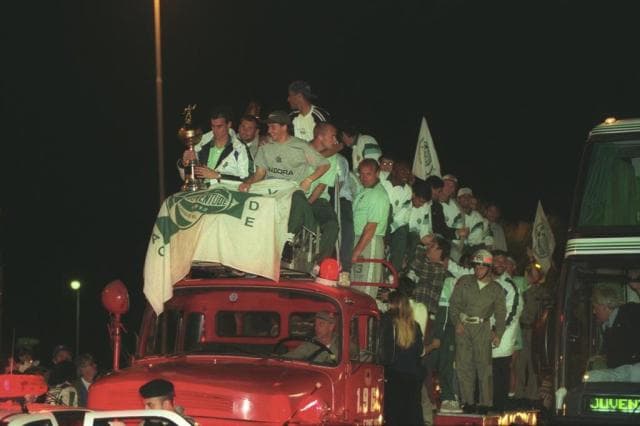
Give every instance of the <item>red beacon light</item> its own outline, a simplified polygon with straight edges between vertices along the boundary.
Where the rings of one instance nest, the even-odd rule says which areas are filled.
[[[331,258],[325,258],[320,262],[319,269],[319,273],[317,278],[316,276],[315,282],[326,285],[331,286],[336,286],[338,279],[340,271],[340,267],[339,263],[337,259]]]
[[[123,282],[119,280],[114,280],[105,286],[101,295],[102,303],[106,310],[115,315],[124,314],[129,311],[129,294]]]

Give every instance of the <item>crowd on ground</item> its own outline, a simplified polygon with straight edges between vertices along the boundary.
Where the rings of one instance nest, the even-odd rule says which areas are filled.
[[[34,402],[55,405],[86,407],[89,388],[98,376],[98,366],[93,356],[88,353],[79,354],[74,360],[72,349],[65,345],[57,345],[53,350],[51,362],[47,364],[41,362],[35,354],[34,348],[28,345],[22,345],[17,348],[15,355],[4,361],[4,371],[8,374],[35,374],[43,376],[49,390],[45,394],[38,396],[26,396],[27,402]]]

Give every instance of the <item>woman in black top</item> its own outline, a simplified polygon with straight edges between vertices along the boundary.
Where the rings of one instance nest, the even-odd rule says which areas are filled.
[[[421,407],[421,394],[422,374],[420,366],[420,359],[424,349],[422,332],[414,319],[413,312],[407,297],[399,292],[394,292],[389,297],[389,310],[383,317],[383,328],[385,351],[388,355],[385,367],[385,389],[384,398],[385,424],[390,425],[412,425],[423,424],[423,419]]]

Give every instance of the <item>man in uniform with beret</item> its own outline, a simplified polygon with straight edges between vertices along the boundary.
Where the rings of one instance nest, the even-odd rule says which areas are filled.
[[[197,422],[192,418],[185,416],[183,407],[174,405],[175,390],[172,382],[162,379],[155,379],[146,383],[139,388],[139,393],[143,399],[144,407],[146,409],[154,409],[171,411],[177,413],[187,421],[193,425],[197,425]]]

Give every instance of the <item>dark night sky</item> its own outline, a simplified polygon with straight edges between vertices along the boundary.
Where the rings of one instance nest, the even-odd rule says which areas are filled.
[[[169,192],[180,187],[173,165],[182,148],[175,136],[185,104],[198,103],[202,114],[215,104],[231,104],[238,115],[253,96],[268,109],[286,108],[286,86],[293,79],[306,79],[320,96],[318,103],[333,113],[334,118],[356,120],[381,143],[383,150],[411,161],[421,116],[426,114],[444,172],[455,174],[478,194],[498,200],[508,220],[532,220],[538,198],[548,213],[566,222],[581,147],[590,128],[609,115],[623,117],[640,116],[640,77],[637,60],[637,13],[627,8],[630,3],[566,1],[543,2],[419,1],[316,2],[304,7],[303,2],[163,0],[163,38],[166,183]],[[2,249],[4,253],[3,350],[7,352],[12,335],[40,337],[45,360],[55,342],[74,343],[75,300],[67,282],[76,277],[83,281],[81,349],[99,353],[107,363],[106,315],[99,302],[100,289],[109,281],[120,277],[129,287],[135,309],[125,318],[130,332],[136,331],[143,302],[141,290],[143,257],[158,207],[152,0],[90,1],[15,2],[2,11],[3,46],[2,89],[4,136],[2,146]]]

